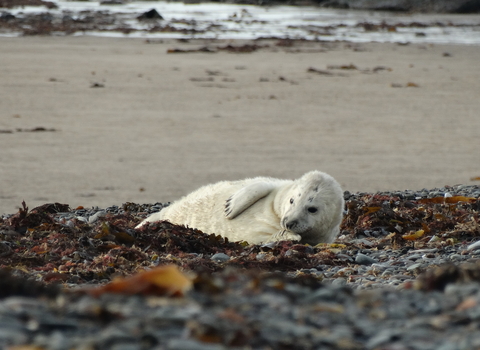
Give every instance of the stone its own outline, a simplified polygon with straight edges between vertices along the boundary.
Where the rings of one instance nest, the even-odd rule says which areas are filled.
[[[378,262],[377,260],[370,257],[366,255],[359,253],[358,253],[355,258],[355,262],[358,264],[363,265],[371,265]]]
[[[223,253],[217,253],[212,256],[211,259],[212,260],[216,262],[225,262],[230,260],[230,257],[227,255]]]

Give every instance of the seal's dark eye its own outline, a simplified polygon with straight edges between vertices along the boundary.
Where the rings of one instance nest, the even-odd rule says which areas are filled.
[[[318,209],[314,207],[310,207],[307,209],[309,213],[315,213],[319,210]]]
[[[293,204],[294,203],[294,199],[292,197],[290,200],[290,204]]]

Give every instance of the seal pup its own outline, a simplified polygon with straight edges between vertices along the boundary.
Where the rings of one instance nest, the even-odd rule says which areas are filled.
[[[149,223],[164,220],[176,224],[198,229],[209,234],[214,233],[227,238],[231,241],[246,241],[253,244],[284,240],[293,240],[313,245],[333,242],[338,235],[344,207],[343,192],[339,184],[332,176],[320,171],[310,171],[297,180],[285,180],[266,177],[259,177],[236,181],[224,181],[204,186],[180,199],[158,212],[151,215],[135,228],[139,228]]]

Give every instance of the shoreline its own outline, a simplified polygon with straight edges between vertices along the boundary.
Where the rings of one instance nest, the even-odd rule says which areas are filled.
[[[323,41],[376,42],[435,44],[458,43],[480,45],[480,41],[477,34],[480,23],[476,14],[442,13],[438,11],[433,13],[390,11],[376,11],[356,9],[336,9],[314,6],[258,6],[230,3],[202,3],[188,4],[181,2],[131,2],[120,4],[92,1],[77,3],[59,0],[51,4],[49,9],[43,11],[38,7],[28,6],[24,8],[15,7],[2,12],[0,24],[0,35],[6,36],[71,35],[84,35],[132,38],[165,39],[235,39],[252,40],[260,38],[284,39],[288,38]]]

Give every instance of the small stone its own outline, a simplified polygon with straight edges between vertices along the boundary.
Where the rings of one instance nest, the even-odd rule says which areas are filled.
[[[338,255],[337,253],[337,258],[343,261],[348,261],[353,262],[353,258],[345,254],[343,254],[339,253]]]
[[[468,246],[467,249],[467,250],[471,251],[469,250],[476,250],[480,249],[480,241],[478,241]]]
[[[449,255],[449,259],[453,261],[459,261],[464,260],[464,256],[462,256],[458,254],[454,254],[450,256]]]
[[[337,286],[342,286],[346,285],[346,279],[344,278],[337,278],[332,281],[332,285]]]
[[[374,245],[375,244],[365,239],[355,239],[350,242],[350,243],[357,244],[362,244],[368,247],[370,247]]]
[[[266,255],[265,253],[260,253],[256,255],[256,260],[260,261],[264,259],[265,259]]]
[[[363,265],[371,265],[379,262],[375,259],[371,258],[366,255],[359,253],[358,253],[355,258],[355,262],[358,264]]]
[[[88,218],[88,223],[92,224],[99,220],[100,218],[105,216],[106,214],[106,212],[102,210],[103,211],[99,211],[93,215]]]
[[[378,271],[380,272],[384,271],[390,267],[391,266],[385,265],[387,264],[373,263],[372,266],[374,271]]]
[[[220,262],[219,263],[228,261],[230,258],[229,256],[223,253],[216,253],[218,254],[214,254],[210,259],[216,262]]]
[[[423,264],[421,263],[417,263],[413,264],[407,267],[407,271],[413,271],[422,267]]]
[[[77,216],[76,219],[83,222],[88,223],[88,219],[82,216]]]

